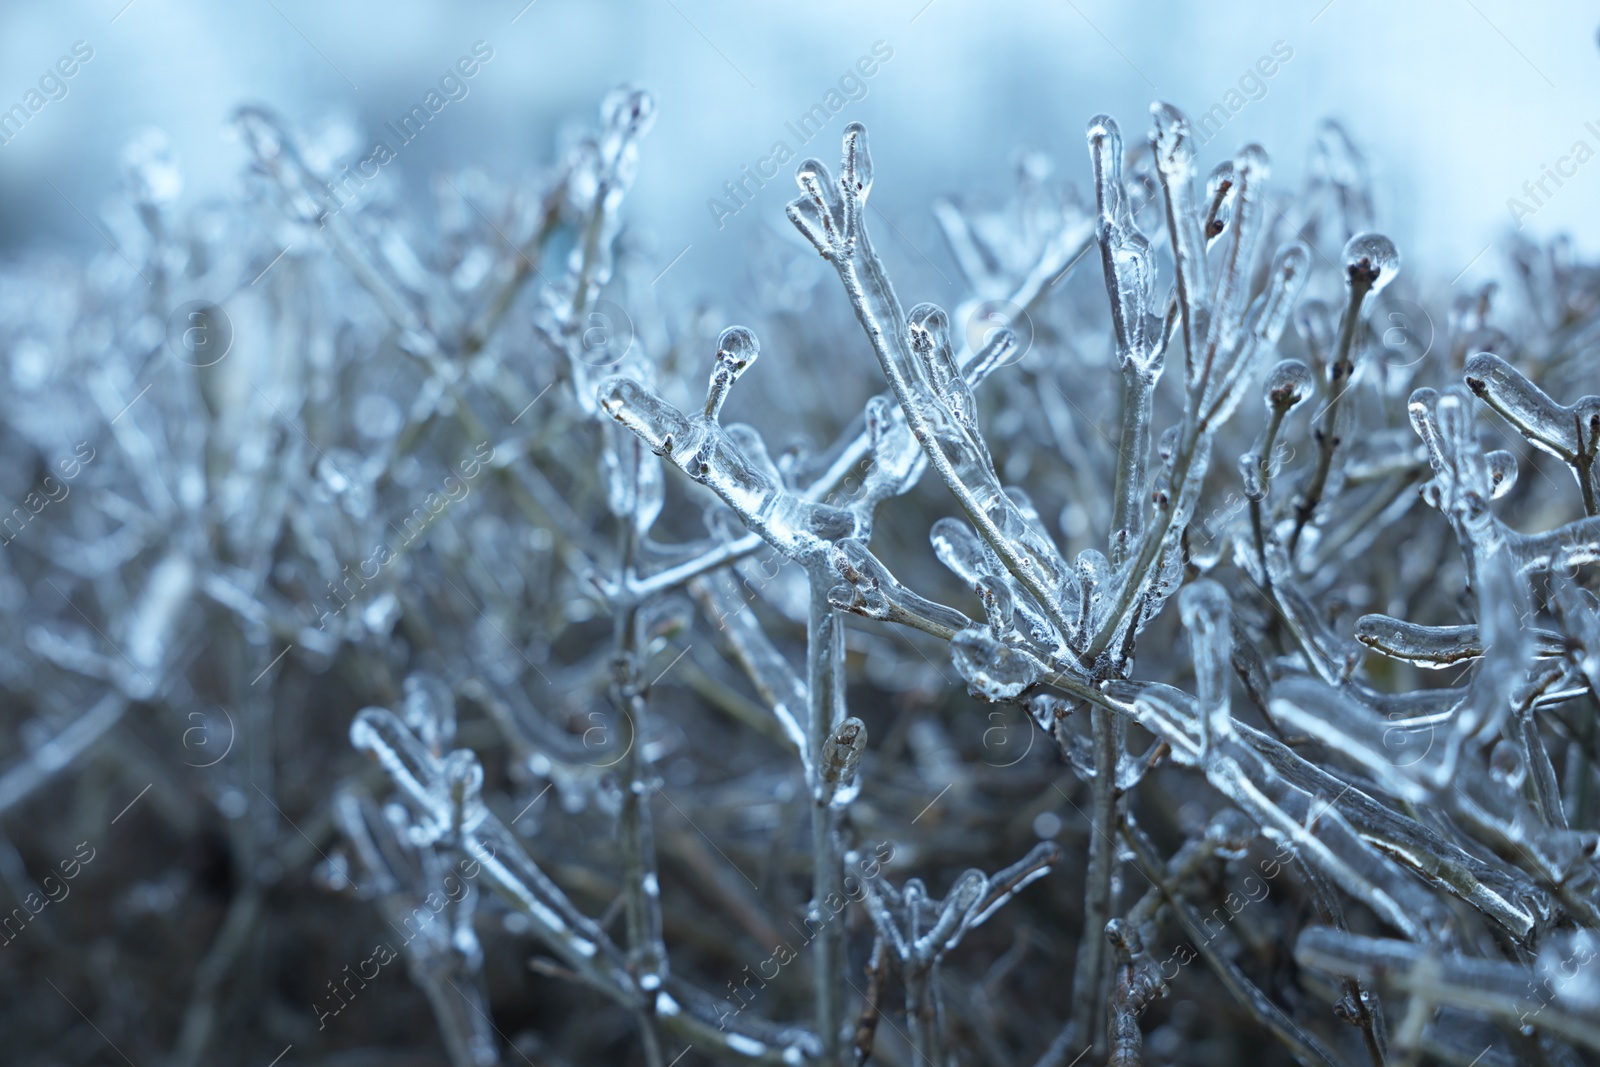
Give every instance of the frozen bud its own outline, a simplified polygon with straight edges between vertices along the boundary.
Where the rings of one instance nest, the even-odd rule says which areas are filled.
[[[1110,224],[1118,214],[1123,201],[1123,195],[1120,187],[1122,170],[1123,145],[1119,127],[1111,117],[1102,114],[1094,117],[1087,126],[1086,135],[1094,176],[1097,202],[1103,225]]]
[[[813,245],[824,258],[833,259],[849,254],[851,244],[847,239],[845,211],[839,192],[825,164],[812,158],[802,162],[796,170],[796,181],[803,195],[788,204],[787,213],[791,221]]]
[[[443,760],[444,780],[451,812],[451,828],[457,833],[474,830],[487,814],[480,797],[484,778],[482,767],[474,753],[468,749],[457,749],[449,753]]]
[[[760,349],[759,341],[753,332],[743,326],[731,326],[723,331],[719,338],[718,347],[710,380],[704,414],[709,419],[716,421],[732,385],[757,359]]]
[[[1002,638],[1014,629],[1015,605],[1009,582],[1000,576],[984,575],[975,584],[977,593],[983,605],[989,625],[996,635]]]
[[[1074,570],[1086,609],[1092,609],[1103,599],[1113,580],[1113,570],[1107,556],[1093,548],[1081,551],[1074,561]]]
[[[654,120],[655,110],[655,97],[644,89],[614,89],[601,101],[601,124],[609,131],[625,132],[635,137],[647,132]]]
[[[1231,213],[1234,199],[1232,195],[1238,180],[1233,160],[1225,160],[1213,170],[1207,181],[1207,199],[1211,206],[1204,237],[1209,241],[1217,237],[1226,229]]]
[[[1497,499],[1507,494],[1515,484],[1518,476],[1518,466],[1516,458],[1512,453],[1504,450],[1494,450],[1484,456],[1491,481],[1491,498]]]
[[[859,541],[847,538],[837,541],[832,558],[834,567],[847,584],[832,588],[829,592],[830,603],[841,610],[849,610],[869,618],[888,619],[891,613],[891,604],[884,588],[885,584],[893,584],[893,579],[879,561]]]
[[[403,721],[436,756],[455,738],[455,698],[450,686],[436,675],[419,671],[407,676],[404,682]]]
[[[1311,265],[1311,251],[1306,243],[1297,240],[1281,246],[1275,255],[1268,276],[1267,286],[1261,298],[1265,301],[1256,324],[1256,333],[1275,342],[1288,318],[1296,298],[1306,283]]]
[[[1098,158],[1103,157],[1108,161],[1115,160],[1120,164],[1122,153],[1122,141],[1119,127],[1113,118],[1105,114],[1098,114],[1091,119],[1086,128],[1086,139],[1090,148],[1092,157]]]
[[[1230,160],[1224,160],[1214,168],[1207,180],[1207,196],[1214,201],[1225,196],[1231,191],[1237,180],[1234,162]]]
[[[633,380],[622,377],[612,377],[600,383],[597,389],[597,400],[602,410],[637,435],[656,455],[668,455],[687,434],[692,424],[682,413]]]
[[[863,721],[855,716],[844,720],[830,735],[823,746],[821,766],[823,778],[826,782],[837,784],[849,783],[856,775],[867,746],[867,730]]]
[[[1517,380],[1522,377],[1497,356],[1488,352],[1480,352],[1466,360],[1464,381],[1468,388],[1477,396],[1484,397],[1490,393],[1491,383],[1498,385],[1505,381],[1509,381],[1520,387],[1522,383]]]
[[[1265,399],[1269,411],[1287,412],[1309,395],[1312,388],[1312,373],[1305,364],[1297,360],[1283,360],[1272,369],[1265,383]]]
[[[865,201],[870,192],[873,179],[873,169],[865,126],[859,122],[852,122],[845,127],[843,138],[841,185],[859,201]]]
[[[908,317],[909,334],[912,348],[922,362],[931,384],[940,396],[944,396],[950,384],[960,376],[951,348],[948,316],[942,308],[932,303],[922,303],[913,308]]]
[[[1265,497],[1266,490],[1262,474],[1263,459],[1258,451],[1250,451],[1240,456],[1239,465],[1243,489],[1247,500],[1258,501]]]
[[[716,358],[719,366],[727,367],[734,376],[738,377],[759,356],[759,341],[749,329],[739,326],[733,326],[724,330],[719,338],[719,347]]]
[[[1053,693],[1041,692],[1030,696],[1024,700],[1024,705],[1035,722],[1040,728],[1048,733],[1053,731],[1057,723],[1069,717],[1080,705],[1073,701]]]
[[[949,323],[947,314],[937,305],[930,303],[923,303],[915,306],[907,318],[912,329],[914,339],[919,338],[921,346],[930,347],[949,345]]]
[[[1181,430],[1180,426],[1174,425],[1166,429],[1159,438],[1157,447],[1159,456],[1163,462],[1170,461],[1177,447]]]
[[[832,182],[831,174],[826,164],[813,157],[802,161],[798,166],[796,172],[796,181],[801,190],[809,193],[814,189],[825,189],[830,187]]]
[[[980,903],[989,889],[989,879],[978,869],[969,869],[963,873],[946,896],[939,923],[930,935],[939,934],[944,927],[950,929],[950,938],[941,945],[935,945],[936,950],[952,948],[974,908]]]
[[[1592,442],[1600,435],[1600,397],[1590,395],[1579,398],[1572,406],[1575,416],[1575,422],[1586,431],[1586,439],[1591,443],[1590,447],[1593,448]]]
[[[1136,957],[1144,952],[1143,943],[1134,924],[1119,917],[1107,921],[1104,932],[1107,939],[1120,953],[1128,957]]]
[[[1157,101],[1150,108],[1153,124],[1149,139],[1155,151],[1156,164],[1166,182],[1186,180],[1191,172],[1195,151],[1189,120],[1175,106]]]
[[[1241,148],[1235,160],[1235,169],[1239,181],[1246,183],[1266,181],[1270,176],[1271,169],[1269,156],[1261,144],[1251,143]]]
[[[1353,293],[1360,295],[1375,295],[1391,282],[1401,266],[1399,253],[1391,241],[1383,235],[1374,233],[1360,233],[1352,237],[1346,245],[1343,254],[1347,283]]]
[[[1464,382],[1470,391],[1509,422],[1534,445],[1571,463],[1594,453],[1596,440],[1600,435],[1600,397],[1585,396],[1567,407],[1557,402],[1505,360],[1489,352],[1481,352],[1466,360]]]

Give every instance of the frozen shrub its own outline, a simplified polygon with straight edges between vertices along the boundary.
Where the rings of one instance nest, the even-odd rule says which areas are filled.
[[[840,162],[803,161],[787,214],[802,242],[764,247],[753,326],[674,300],[623,220],[655,102],[627,88],[603,101],[598,129],[536,178],[504,183],[467,169],[437,176],[435,216],[418,222],[382,180],[349,203],[329,190],[346,134],[297,135],[257,108],[236,117],[252,168],[245,201],[174,214],[179,171],[157,136],[135,142],[117,248],[81,270],[58,258],[13,265],[0,278],[6,507],[0,678],[12,703],[0,873],[19,898],[83,836],[109,852],[76,889],[7,919],[6,1032],[34,1062],[85,1061],[105,1051],[61,1032],[65,1003],[138,1060],[263,1063],[284,1052],[351,1064],[439,1046],[452,1063],[1119,1063],[1576,1063],[1600,1053],[1596,833],[1600,398],[1579,395],[1594,360],[1600,277],[1561,246],[1512,245],[1515,286],[1458,297],[1398,348],[1390,337],[1402,257],[1373,226],[1365,164],[1338,126],[1322,127],[1306,188],[1274,193],[1259,145],[1201,175],[1187,118],[1157,103],[1148,144],[1129,149],[1109,116],[1087,124],[1089,196],[1051,188],[1039,157],[1024,158],[1012,207],[935,206],[968,293],[954,308],[904,303],[872,238],[874,167],[863,126],[845,128]]]

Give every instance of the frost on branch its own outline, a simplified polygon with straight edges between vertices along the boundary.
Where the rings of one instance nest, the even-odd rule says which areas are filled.
[[[1076,150],[1017,158],[1009,204],[963,189],[933,209],[951,250],[950,289],[927,289],[872,189],[905,190],[912,176],[874,171],[865,128],[845,129],[837,167],[805,161],[787,214],[800,236],[764,250],[754,299],[738,287],[698,294],[694,258],[663,274],[626,196],[651,157],[652,97],[629,87],[535,177],[503,182],[472,168],[443,171],[432,188],[436,211],[416,218],[392,172],[354,188],[354,130],[297,131],[259,107],[236,118],[250,198],[188,217],[160,138],[141,138],[108,254],[81,270],[62,259],[0,267],[0,683],[19,712],[0,783],[0,878],[28,893],[36,857],[52,853],[63,819],[119,821],[143,856],[180,837],[228,876],[75,883],[71,899],[12,938],[86,991],[135,962],[139,937],[208,915],[137,989],[131,1008],[172,1003],[172,1062],[194,1067],[221,1053],[223,1036],[268,1063],[294,1032],[295,1054],[329,1061],[406,1043],[459,1067],[527,1060],[667,1066],[687,1055],[728,1063],[1570,1063],[1594,1051],[1593,932],[1600,930],[1600,602],[1592,340],[1600,335],[1600,274],[1565,245],[1509,245],[1510,279],[1430,306],[1435,343],[1414,362],[1389,348],[1391,301],[1445,291],[1426,265],[1406,265],[1383,227],[1355,141],[1336,125],[1315,130],[1309,182],[1276,185],[1259,145],[1216,152],[1171,104],[1153,107],[1146,137],[1101,114]],[[185,329],[233,327],[224,360],[175,359],[161,321],[200,304]],[[34,1019],[60,1018],[51,990],[16,994],[25,1045]],[[406,976],[351,978],[390,939]],[[84,923],[129,960],[64,950]],[[109,1039],[141,1012],[92,1009]]]

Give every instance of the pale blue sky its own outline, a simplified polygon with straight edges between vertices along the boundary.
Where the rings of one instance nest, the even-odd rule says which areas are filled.
[[[894,53],[807,152],[834,157],[836,128],[852,117],[869,123],[879,164],[877,200],[915,247],[946,267],[925,203],[938,192],[1002,193],[1013,148],[1036,147],[1056,155],[1062,175],[1087,178],[1082,126],[1098,110],[1117,115],[1130,138],[1144,132],[1148,100],[1158,95],[1196,113],[1219,101],[1253,63],[1281,40],[1294,54],[1267,83],[1267,95],[1242,109],[1206,151],[1216,157],[1249,139],[1264,143],[1284,181],[1299,174],[1317,118],[1339,116],[1370,155],[1381,217],[1414,270],[1447,281],[1512,223],[1505,202],[1582,137],[1599,150],[1600,66],[1595,14],[1572,2],[1529,4],[1503,0],[1424,0],[1400,5],[1369,0],[1238,0],[1219,18],[1216,6],[1098,0],[1006,5],[967,0],[758,4],[713,0],[539,0],[523,11],[524,0],[333,5],[302,0],[145,0],[39,5],[7,0],[0,22],[0,109],[14,103],[79,39],[96,55],[0,154],[0,244],[56,236],[86,245],[99,240],[61,195],[91,216],[116,188],[116,156],[130,131],[153,124],[170,134],[187,175],[186,201],[227,190],[243,158],[220,132],[237,103],[266,102],[300,124],[337,110],[374,130],[417,100],[476,39],[497,50],[464,101],[445,112],[397,165],[416,183],[444,158],[511,170],[546,156],[560,120],[589,117],[606,86],[629,80],[655,89],[661,105],[629,216],[669,259],[688,244],[687,273],[712,278],[739,246],[727,237],[758,225],[780,226],[792,165],[719,233],[705,201],[786,135],[784,125],[816,103],[880,40]],[[1593,220],[1600,163],[1589,163],[1526,224],[1540,235],[1570,228],[1583,248],[1600,252],[1600,229]],[[1467,275],[1490,270],[1488,256]]]

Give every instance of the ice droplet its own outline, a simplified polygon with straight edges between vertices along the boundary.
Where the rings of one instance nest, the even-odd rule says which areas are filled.
[[[1040,678],[1040,668],[1034,659],[1002,644],[985,630],[968,629],[959,632],[951,640],[952,662],[969,684],[975,696],[992,701],[1013,700]]]
[[[1214,843],[1217,856],[1227,859],[1239,859],[1245,856],[1251,843],[1259,836],[1259,830],[1251,820],[1236,808],[1225,808],[1214,816],[1205,831],[1206,839]]]
[[[1206,740],[1210,745],[1233,734],[1233,727],[1229,707],[1229,680],[1232,645],[1231,623],[1232,607],[1227,594],[1221,585],[1207,578],[1185,587],[1179,597],[1180,616],[1189,633],[1197,683],[1197,695],[1203,714]]]
[[[980,541],[969,525],[958,519],[947,517],[936,521],[930,531],[930,541],[938,559],[968,586],[976,586],[980,579],[993,569]]]

